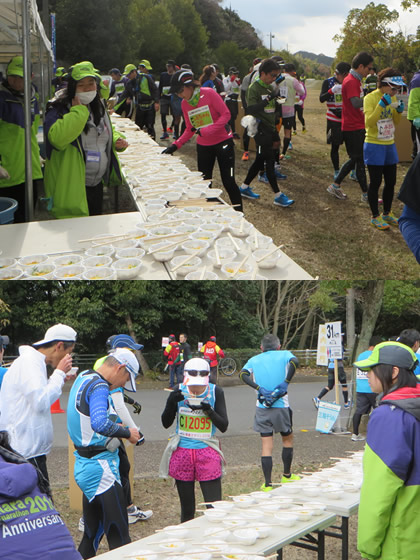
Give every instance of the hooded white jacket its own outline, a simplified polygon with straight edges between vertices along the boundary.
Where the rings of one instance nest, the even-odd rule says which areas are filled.
[[[66,375],[63,371],[56,369],[48,379],[45,357],[41,352],[30,346],[20,346],[19,351],[19,356],[13,363],[5,374],[0,391],[0,430],[5,430],[9,433],[11,446],[26,459],[50,453],[53,440],[53,429],[50,408],[51,404],[57,400],[61,394]]]

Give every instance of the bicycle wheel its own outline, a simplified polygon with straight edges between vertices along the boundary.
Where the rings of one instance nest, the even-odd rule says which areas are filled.
[[[226,357],[221,359],[219,363],[219,370],[223,375],[227,376],[231,376],[235,373],[237,369],[237,365],[235,360],[234,359],[229,357]]]
[[[165,365],[163,362],[159,362],[154,366],[153,370],[156,379],[160,381],[169,382],[169,368],[168,366],[165,370],[166,363]]]

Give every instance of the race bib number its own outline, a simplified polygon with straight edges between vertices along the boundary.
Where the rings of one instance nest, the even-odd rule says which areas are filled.
[[[368,378],[368,371],[364,371],[357,368],[356,373],[356,378],[359,380],[367,380]]]
[[[86,161],[89,162],[93,162],[97,163],[100,162],[101,158],[101,154],[100,152],[92,151],[88,150],[86,156]]]
[[[264,112],[267,113],[274,113],[275,111],[275,104],[271,101],[270,100],[269,104],[264,107]],[[266,100],[268,96],[269,95],[264,95],[260,97],[262,100]]]
[[[199,440],[202,440],[211,438],[212,432],[212,423],[209,417],[205,415],[202,410],[193,411],[187,407],[181,407],[179,411],[178,428],[178,434],[181,436]]]
[[[378,133],[377,138],[380,140],[393,140],[394,138],[395,127],[392,119],[382,119],[377,122]]]
[[[170,95],[170,86],[167,86],[162,88],[162,94],[164,95],[168,95],[166,96]]]
[[[287,98],[288,96],[288,86],[286,85],[281,85],[279,89],[280,95],[282,97]]]
[[[341,93],[337,93],[335,94],[334,95],[334,99],[335,103],[342,103],[342,95]]]
[[[192,127],[196,128],[196,129],[200,128],[204,128],[213,124],[212,116],[208,105],[206,105],[190,111],[189,110],[188,114]]]

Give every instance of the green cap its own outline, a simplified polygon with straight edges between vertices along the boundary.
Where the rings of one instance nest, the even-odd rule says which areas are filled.
[[[96,79],[100,79],[101,77],[98,70],[94,68],[93,64],[88,61],[83,61],[72,66],[69,71],[71,76],[75,81],[79,81],[87,77],[92,77]]]
[[[356,367],[362,370],[369,370],[373,367],[379,364],[385,364],[413,371],[418,363],[417,357],[413,350],[407,346],[398,342],[384,342],[375,346],[375,347],[370,356],[366,359],[353,363]]]
[[[144,59],[139,62],[139,66],[144,66],[147,70],[151,70],[152,68],[152,67],[149,61],[145,59]]]
[[[55,76],[58,77],[62,77],[65,73],[65,68],[63,67],[59,67],[56,69]]]
[[[123,75],[127,75],[134,70],[137,70],[136,66],[133,64],[127,64],[124,69],[123,74]]]
[[[21,56],[14,56],[9,62],[6,71],[6,75],[9,76],[18,76],[23,78],[24,74],[23,65],[23,57]]]

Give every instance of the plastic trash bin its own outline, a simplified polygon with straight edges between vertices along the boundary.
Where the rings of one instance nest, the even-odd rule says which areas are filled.
[[[11,198],[5,197],[0,197],[0,224],[8,224],[14,222],[14,216],[16,209],[17,211],[18,204],[16,200]]]

